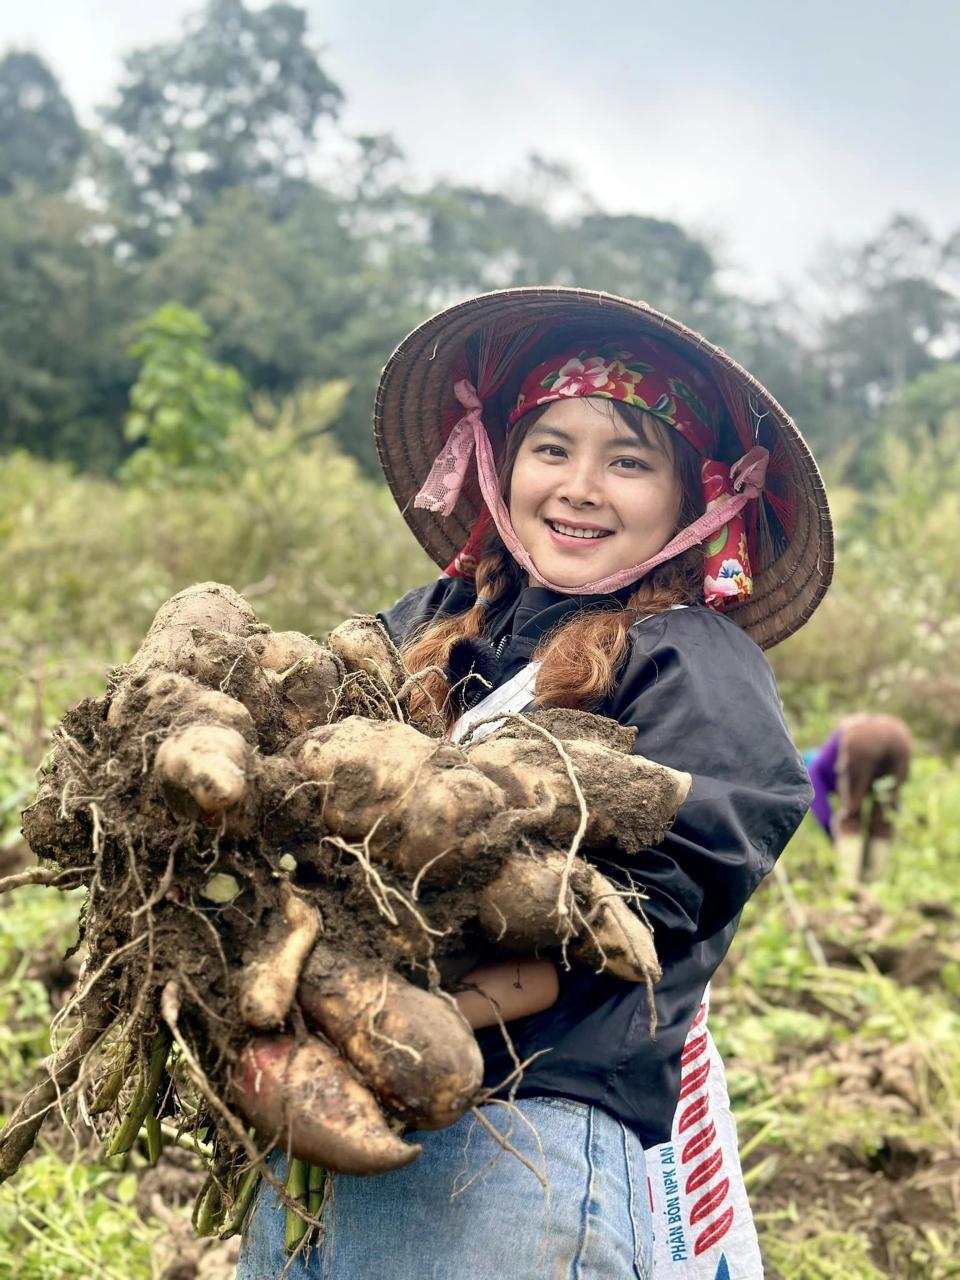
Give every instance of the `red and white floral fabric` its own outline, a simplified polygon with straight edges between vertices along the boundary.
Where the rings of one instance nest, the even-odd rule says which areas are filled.
[[[592,352],[588,349],[578,348],[562,352],[534,368],[523,382],[515,406],[508,419],[510,426],[533,409],[550,402],[571,397],[595,397],[613,399],[644,410],[682,434],[702,456],[711,456],[715,451],[720,407],[716,394],[704,376],[687,364],[678,360],[666,347],[649,342],[641,354],[617,347]]]

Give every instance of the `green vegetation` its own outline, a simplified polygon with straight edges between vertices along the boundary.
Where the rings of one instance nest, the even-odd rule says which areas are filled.
[[[164,1228],[158,1221],[144,1222],[134,1204],[138,1181],[134,1173],[121,1174],[77,1160],[67,1162],[48,1149],[31,1161],[19,1179],[0,1190],[0,1238],[4,1242],[0,1262],[1,1280],[93,1280],[129,1280],[134,1277],[152,1280],[160,1274],[156,1261],[157,1237]]]
[[[778,1280],[870,1280],[885,1276],[940,1280],[956,1276],[960,1242],[953,1180],[960,1155],[960,1015],[957,1004],[960,955],[955,932],[960,909],[960,784],[954,771],[935,758],[921,757],[904,795],[896,858],[890,879],[868,895],[837,892],[829,844],[809,817],[784,858],[791,888],[826,954],[827,967],[814,961],[773,879],[750,902],[716,991],[711,1026],[725,1061],[738,1124],[745,1172],[769,1271]]]
[[[50,70],[34,53],[0,55],[0,296],[17,302],[0,310],[0,529],[0,876],[23,865],[18,812],[30,800],[52,728],[69,705],[102,691],[107,670],[132,654],[159,603],[192,581],[219,578],[242,591],[269,625],[321,634],[355,611],[377,609],[433,573],[377,479],[370,421],[375,377],[393,345],[429,311],[479,290],[528,283],[579,284],[643,298],[691,323],[736,355],[792,410],[824,469],[839,530],[836,582],[813,621],[772,655],[789,719],[801,746],[818,744],[847,710],[891,711],[909,721],[919,745],[889,882],[857,898],[836,889],[830,846],[808,819],[782,864],[829,963],[818,963],[774,878],[753,899],[715,991],[711,1024],[726,1059],[770,1280],[943,1280],[960,1275],[960,1014],[960,788],[953,762],[960,745],[960,498],[959,233],[939,239],[905,213],[817,268],[825,318],[800,313],[792,298],[743,299],[725,287],[712,247],[671,221],[605,213],[562,165],[535,155],[507,192],[444,183],[415,187],[390,136],[348,137],[337,121],[343,94],[325,73],[296,4],[211,0],[177,41],[132,52],[101,129],[84,132]],[[77,1157],[86,1136],[49,1125],[44,1146],[0,1192],[0,1280],[52,1280],[73,1276],[151,1280],[190,1238],[184,1208],[200,1186],[181,1150],[148,1172],[142,1150],[93,1167]],[[80,961],[62,958],[75,937],[78,897],[25,888],[0,901],[0,1113],[49,1048],[49,1029]],[[161,1194],[143,1191],[166,1170]]]
[[[954,366],[920,377],[888,405],[877,442],[878,475],[869,491],[830,486],[838,526],[837,572],[834,584],[813,622],[775,651],[774,660],[784,697],[800,730],[820,741],[841,713],[867,707],[901,715],[925,740],[951,753],[960,748],[960,664],[955,657],[960,636],[960,582],[954,569],[960,533],[960,387]]]
[[[960,1157],[960,1015],[960,955],[954,938],[960,909],[960,786],[948,760],[957,730],[946,699],[923,701],[927,681],[951,679],[941,646],[911,632],[899,611],[940,623],[938,605],[956,591],[948,550],[924,547],[932,524],[958,518],[930,478],[956,466],[955,415],[939,406],[924,448],[904,458],[894,436],[883,448],[889,462],[882,484],[866,499],[849,490],[839,500],[841,557],[834,592],[815,620],[774,657],[799,742],[816,743],[868,687],[872,703],[908,714],[925,744],[905,797],[893,875],[869,897],[855,898],[836,890],[830,847],[809,819],[783,860],[794,891],[831,963],[818,967],[773,880],[751,902],[715,994],[714,1031],[726,1059],[743,1141],[744,1159],[772,1280],[868,1280],[889,1274],[913,1280],[947,1280],[960,1245],[946,1177]],[[334,384],[306,389],[278,404],[260,396],[224,439],[235,468],[229,482],[201,474],[176,485],[101,480],[20,452],[0,473],[0,567],[9,600],[0,650],[0,812],[6,857],[17,856],[18,809],[29,799],[50,729],[69,702],[101,690],[106,669],[133,652],[157,604],[189,580],[216,577],[242,586],[271,625],[323,632],[355,609],[374,609],[432,573],[389,500],[337,447],[328,429],[348,388]],[[75,1245],[76,1274],[151,1276],[150,1240],[170,1239],[148,1209],[129,1200],[130,1174],[146,1164],[136,1149],[120,1168],[76,1164],[70,1136],[50,1134],[42,1154],[0,1192],[0,1252],[28,1260],[36,1276],[70,1275],[64,1251]],[[57,960],[69,943],[79,902],[31,888],[0,904],[0,1105],[47,1050],[47,1029],[65,978]],[[875,626],[862,600],[887,598],[890,563],[901,573],[922,562],[891,614]],[[42,1220],[52,1201],[61,1206],[55,1233]],[[106,1227],[92,1236],[88,1224],[103,1215]]]
[[[919,375],[950,365],[956,345],[960,236],[936,237],[918,218],[897,214],[863,244],[844,246],[816,265],[821,315],[802,312],[790,290],[762,300],[743,298],[724,283],[724,264],[707,241],[676,223],[640,213],[607,213],[561,162],[534,154],[503,190],[439,181],[427,186],[415,182],[389,135],[350,136],[338,120],[344,92],[326,74],[303,8],[280,0],[255,8],[239,0],[210,0],[176,40],[132,51],[96,127],[84,133],[50,69],[33,53],[0,55],[0,292],[18,304],[0,311],[0,445],[73,460],[85,469],[114,474],[132,449],[123,424],[138,369],[126,352],[143,320],[170,302],[195,310],[209,328],[209,358],[236,369],[249,387],[281,398],[302,383],[351,379],[358,394],[344,402],[332,430],[343,448],[375,471],[369,416],[377,375],[388,352],[411,327],[441,305],[488,289],[525,284],[583,285],[646,300],[698,328],[741,360],[791,411],[818,452],[836,455],[838,470],[863,487],[874,482],[883,405]]]
[[[123,478],[172,486],[217,481],[224,484],[232,480],[238,461],[227,445],[232,424],[242,415],[245,385],[237,370],[209,360],[204,347],[211,331],[197,314],[177,304],[167,303],[140,325],[138,338],[128,352],[141,362],[140,372],[130,391],[131,412],[127,415],[125,434],[129,440],[144,443],[121,467]]]

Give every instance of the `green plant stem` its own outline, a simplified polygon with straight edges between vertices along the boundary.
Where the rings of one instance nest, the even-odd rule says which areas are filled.
[[[755,1184],[764,1185],[771,1180],[779,1167],[781,1161],[774,1155],[770,1155],[748,1170],[744,1170],[743,1179],[744,1188]]]
[[[162,1028],[154,1037],[146,1073],[141,1072],[140,1080],[132,1100],[117,1131],[106,1152],[108,1158],[123,1154],[130,1150],[138,1135],[142,1125],[155,1100],[172,1041],[169,1032]]]
[[[219,1186],[212,1175],[208,1176],[195,1202],[192,1218],[192,1223],[197,1234],[201,1236],[210,1236],[216,1234],[221,1226],[224,1214],[223,1201]]]
[[[154,1167],[159,1161],[164,1145],[164,1139],[160,1119],[155,1110],[151,1109],[145,1120],[145,1134],[149,1164]]]
[[[103,1080],[95,1098],[88,1108],[89,1114],[96,1115],[104,1113],[110,1110],[116,1101],[127,1077],[127,1068],[132,1047],[129,1040],[118,1052],[115,1064]]]
[[[204,1143],[185,1132],[181,1132],[176,1124],[169,1122],[161,1122],[161,1127],[166,1145],[172,1145],[197,1155],[207,1160],[212,1160],[215,1151],[211,1145]]]
[[[741,1145],[739,1154],[741,1163],[767,1138],[776,1126],[777,1122],[776,1117],[769,1120],[757,1130],[757,1132],[745,1143]]]
[[[308,1170],[308,1192],[307,1205],[310,1215],[316,1217],[319,1213],[321,1208],[326,1177],[326,1170],[319,1166],[309,1165]]]
[[[242,1230],[244,1220],[252,1202],[261,1178],[260,1166],[252,1166],[240,1177],[236,1189],[233,1204],[228,1215],[218,1233],[220,1240],[229,1238]]]
[[[288,1195],[297,1202],[305,1204],[307,1193],[307,1167],[303,1161],[291,1158],[288,1167],[285,1185]],[[293,1208],[286,1208],[285,1247],[287,1252],[291,1252],[299,1246],[309,1225]]]

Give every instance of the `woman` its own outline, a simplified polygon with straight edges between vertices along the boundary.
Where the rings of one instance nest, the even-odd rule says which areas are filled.
[[[760,651],[797,628],[813,612],[829,581],[832,535],[820,476],[795,427],[759,384],[703,338],[640,304],[579,290],[522,289],[481,296],[434,316],[402,343],[384,371],[377,399],[376,436],[388,482],[415,535],[446,570],[440,581],[412,592],[382,616],[412,671],[434,666],[412,711],[424,721],[440,716],[455,737],[492,712],[551,705],[587,708],[637,730],[634,751],[692,774],[694,785],[667,838],[631,863],[602,870],[642,892],[664,974],[655,991],[656,1035],[643,990],[605,974],[533,958],[472,975],[509,1016],[509,1046],[498,1026],[479,1030],[488,1086],[512,1079],[515,1108],[485,1107],[529,1162],[543,1165],[551,1195],[468,1116],[450,1129],[416,1136],[424,1155],[408,1168],[371,1180],[335,1176],[324,1241],[310,1262],[295,1261],[288,1275],[421,1277],[648,1276],[655,1228],[661,1242],[675,1232],[677,1265],[697,1254],[725,1275],[735,1216],[728,1177],[705,1188],[722,1212],[698,1235],[685,1233],[683,1188],[696,1179],[677,1165],[654,1171],[668,1192],[665,1220],[654,1225],[644,1149],[669,1142],[679,1101],[694,1104],[684,1146],[708,1154],[696,1167],[718,1173],[706,1106],[684,1091],[684,1045],[746,901],[795,830],[810,800],[806,774],[784,726],[773,677]],[[263,1196],[248,1230],[239,1277],[279,1274],[278,1215]],[[461,1005],[477,1026],[488,1002],[474,991]],[[526,1064],[518,1085],[515,1054]]]

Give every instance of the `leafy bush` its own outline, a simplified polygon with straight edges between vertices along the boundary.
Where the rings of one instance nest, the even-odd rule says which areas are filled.
[[[238,463],[227,440],[233,422],[242,415],[245,389],[243,379],[234,368],[211,361],[204,350],[211,331],[198,314],[173,302],[159,308],[139,326],[137,339],[128,352],[142,364],[130,394],[131,410],[126,419],[126,439],[143,444],[120,469],[125,478],[156,483],[188,485],[229,479]]]

